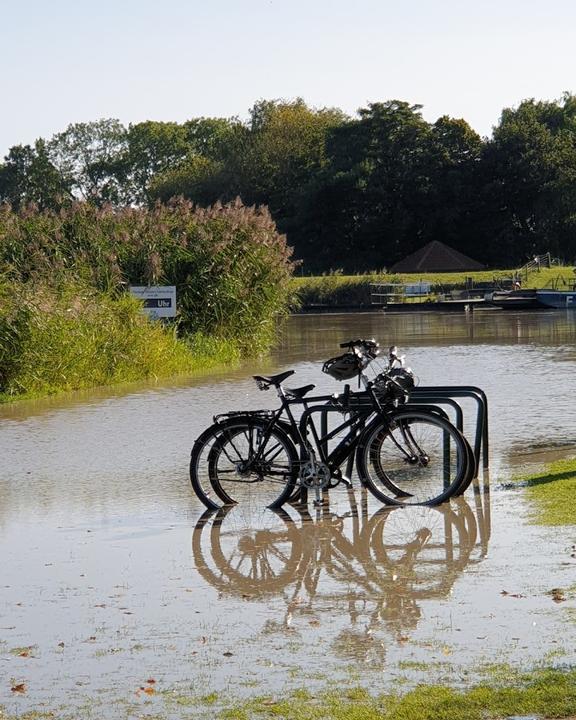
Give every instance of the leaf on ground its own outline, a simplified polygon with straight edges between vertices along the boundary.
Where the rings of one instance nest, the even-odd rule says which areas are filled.
[[[155,684],[156,682],[157,681],[153,678],[150,678],[145,681],[149,684]]]
[[[229,651],[227,651],[223,653],[223,656],[228,657],[232,656],[235,654]]]
[[[11,687],[11,691],[14,693],[18,693],[22,694],[26,693],[27,689],[26,684],[22,682],[23,683],[12,684]]]
[[[518,593],[511,593],[505,590],[502,590],[500,594],[504,596],[508,596],[512,598],[525,598],[526,596],[522,594]]]

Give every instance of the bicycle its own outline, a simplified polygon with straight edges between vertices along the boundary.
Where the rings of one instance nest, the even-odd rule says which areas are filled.
[[[394,347],[390,349],[387,367],[370,380],[364,372],[379,354],[379,345],[373,340],[355,340],[339,345],[348,352],[324,362],[323,371],[338,380],[356,379],[365,389],[354,393],[347,384],[343,393],[308,397],[315,385],[289,389],[282,383],[295,372],[291,370],[272,376],[253,376],[260,390],[275,388],[281,405],[275,410],[237,411],[215,415],[213,424],[197,438],[191,451],[190,476],[195,493],[209,509],[239,503],[277,508],[289,500],[306,499],[307,490],[315,491],[315,503],[321,503],[323,492],[341,483],[351,486],[350,476],[354,464],[361,483],[380,501],[388,505],[440,504],[467,486],[474,474],[473,452],[461,432],[450,423],[443,411],[434,406],[404,406],[415,380]],[[345,419],[328,432],[328,418],[337,412]],[[294,418],[294,406],[303,409],[299,419]],[[314,421],[314,414],[320,414],[320,431]],[[346,474],[340,467],[347,462]]]

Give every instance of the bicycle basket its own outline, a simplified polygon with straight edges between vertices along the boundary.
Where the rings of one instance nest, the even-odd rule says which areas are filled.
[[[353,378],[360,373],[364,366],[360,357],[354,353],[349,352],[327,360],[322,367],[322,371],[327,374],[338,380],[348,380]]]

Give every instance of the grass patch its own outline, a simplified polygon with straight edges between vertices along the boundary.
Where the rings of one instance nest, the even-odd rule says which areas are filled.
[[[405,694],[391,694],[372,696],[364,688],[355,688],[312,695],[305,693],[293,693],[288,698],[278,699],[269,696],[255,698],[228,708],[221,713],[220,717],[226,720],[251,720],[255,718],[282,718],[286,720],[401,720],[487,720],[517,715],[541,715],[548,718],[566,718],[576,713],[576,671],[544,670],[517,677],[516,681],[489,685],[482,684],[465,691],[439,686],[421,686]]]
[[[183,339],[178,337],[175,329],[147,319],[140,311],[140,304],[129,295],[114,296],[83,285],[69,283],[55,287],[12,287],[12,295],[5,288],[4,301],[0,309],[0,402],[119,383],[194,373],[214,366],[237,361],[241,354],[236,343],[195,333]]]
[[[510,281],[515,270],[503,270],[487,270],[475,272],[390,274],[374,272],[361,275],[348,276],[336,273],[321,276],[292,278],[292,289],[299,304],[304,306],[313,304],[326,305],[370,305],[370,284],[375,282],[401,285],[429,281],[435,294],[456,286],[464,287],[468,278],[472,278],[473,283],[485,283]],[[561,289],[571,286],[575,279],[572,266],[556,266],[531,272],[528,277],[522,277],[523,288],[542,288],[558,281]]]
[[[555,461],[540,472],[514,478],[514,482],[524,484],[527,496],[531,503],[530,519],[534,524],[555,526],[576,524],[576,504],[574,500],[576,493],[576,458]]]
[[[248,720],[272,718],[287,720],[463,720],[494,720],[511,716],[534,715],[549,718],[568,718],[576,716],[576,669],[570,668],[564,670],[545,668],[528,673],[522,673],[509,668],[507,673],[498,671],[485,681],[466,689],[434,685],[421,685],[405,693],[395,692],[377,695],[360,686],[354,686],[313,692],[303,687],[287,694],[255,696],[243,701],[226,701],[222,694],[211,693],[203,696],[175,696],[170,693],[161,694],[166,704],[164,711],[157,709],[154,718],[167,718],[187,708],[209,711],[212,717],[222,720]],[[14,716],[3,713],[0,706],[0,717],[10,720],[27,720],[38,717],[56,717],[53,713],[30,713]]]

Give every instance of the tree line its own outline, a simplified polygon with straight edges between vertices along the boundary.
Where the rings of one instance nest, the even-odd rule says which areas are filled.
[[[442,116],[433,124],[422,119],[422,106],[396,100],[369,104],[352,118],[336,108],[310,108],[303,100],[261,100],[252,107],[247,118],[196,118],[183,123],[147,121],[126,126],[114,119],[74,124],[49,139],[39,139],[32,145],[13,145],[0,166],[0,201],[17,211],[33,203],[40,210],[60,211],[81,200],[97,207],[154,207],[181,196],[201,207],[241,199],[245,205],[267,206],[279,230],[286,235],[305,272],[317,272],[340,268],[350,272],[383,269],[433,240],[439,240],[492,267],[514,267],[537,253],[548,252],[569,262],[576,258],[576,96],[567,93],[558,101],[525,100],[516,108],[504,109],[491,137],[482,139],[465,120]]]

